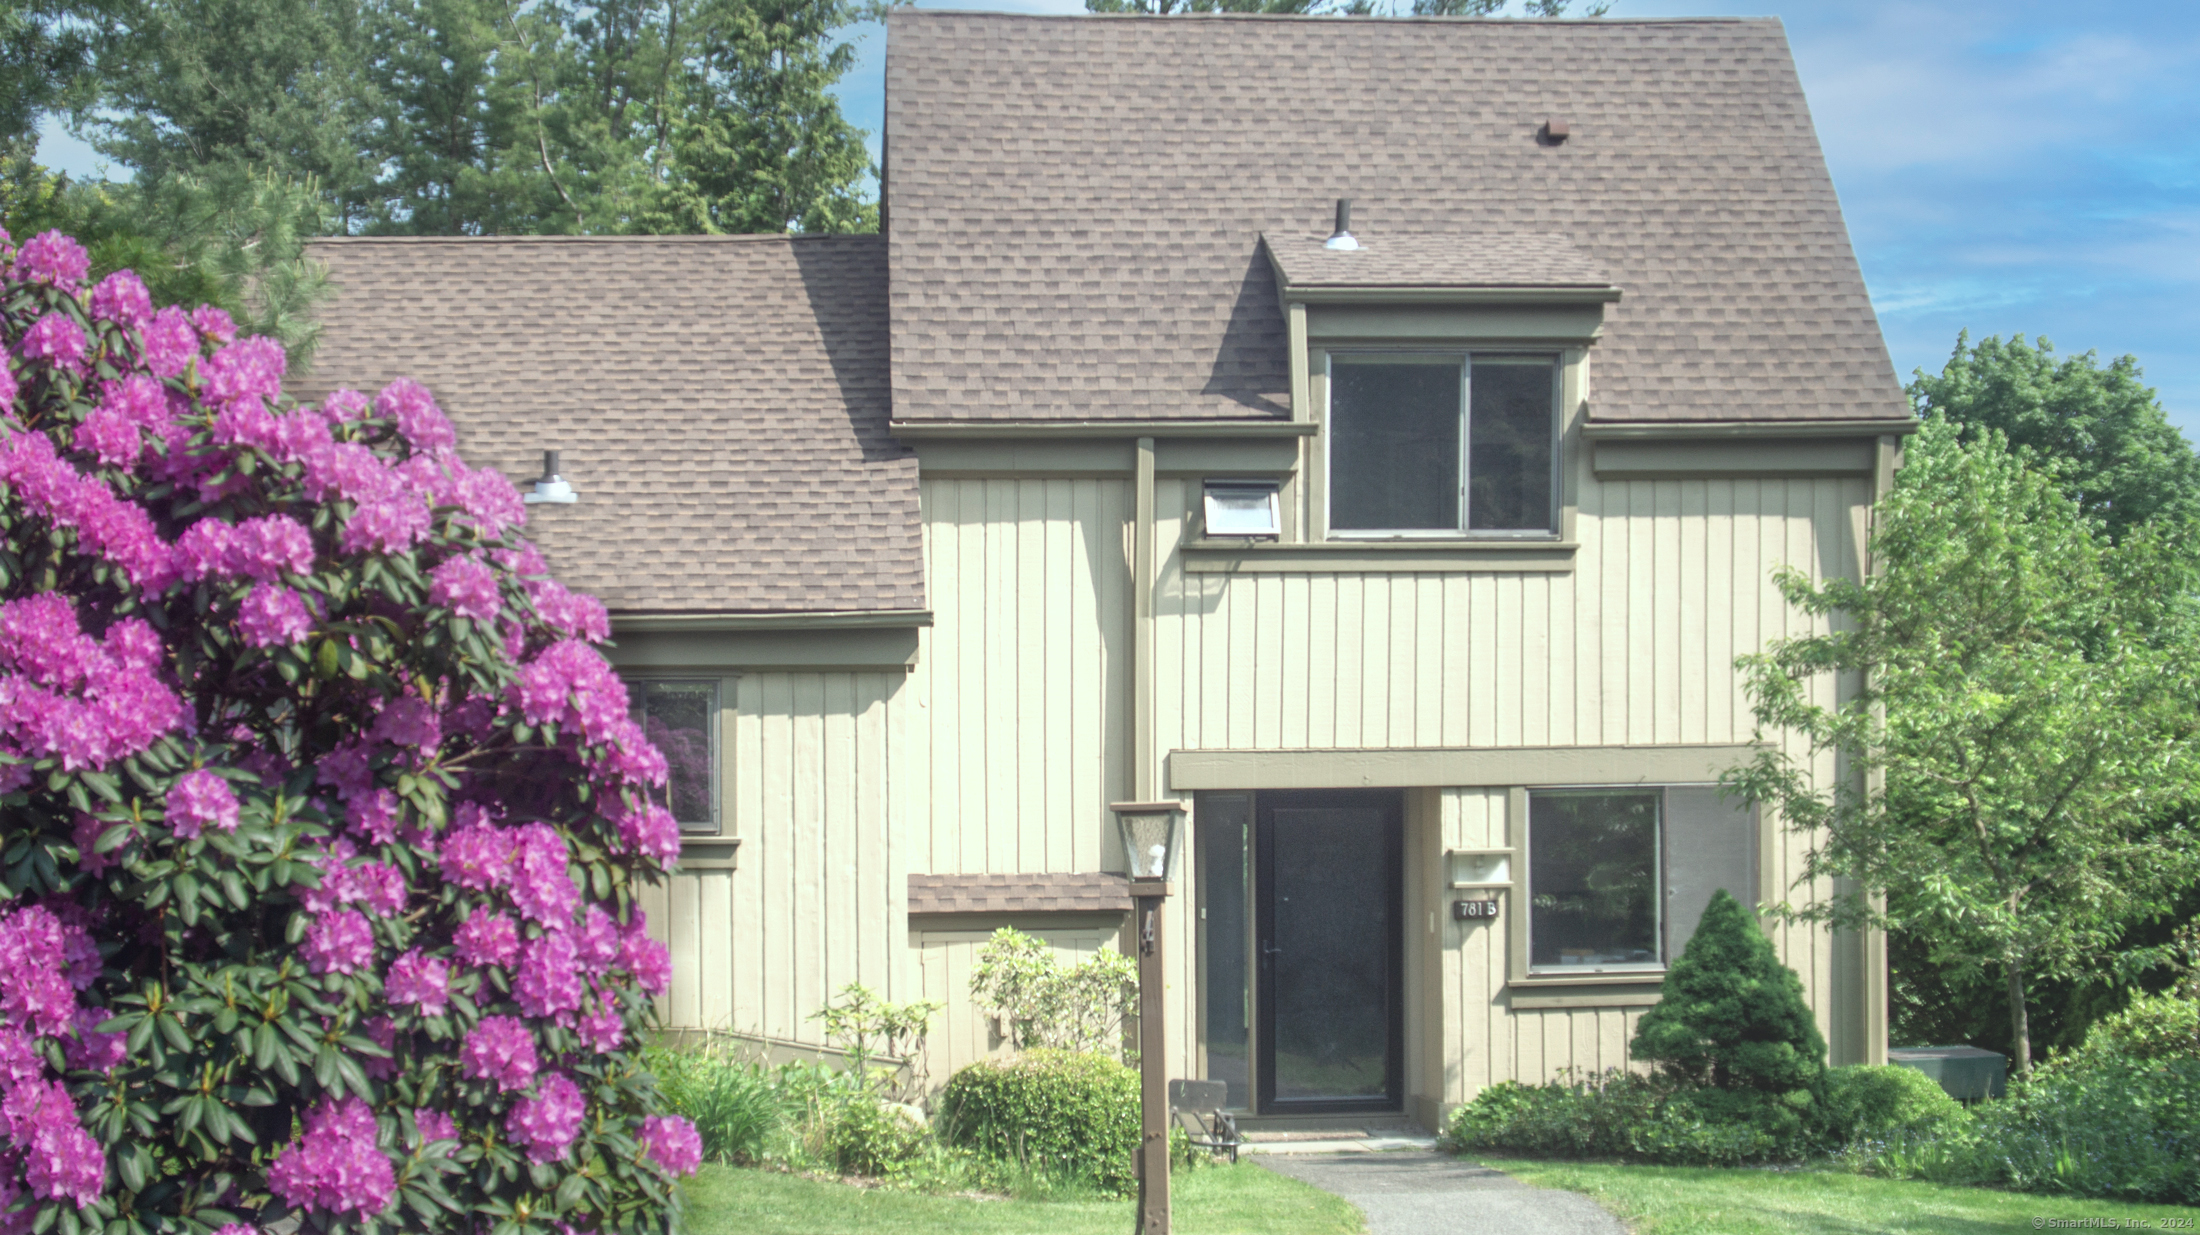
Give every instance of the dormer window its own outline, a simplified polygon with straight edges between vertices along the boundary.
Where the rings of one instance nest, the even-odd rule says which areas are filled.
[[[1328,353],[1328,529],[1338,538],[1548,535],[1556,528],[1556,473],[1560,370],[1557,356],[1498,352],[1334,350]]]

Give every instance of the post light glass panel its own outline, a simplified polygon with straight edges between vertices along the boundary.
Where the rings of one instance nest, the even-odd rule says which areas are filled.
[[[1231,482],[1209,481],[1204,488],[1205,534],[1210,537],[1244,537],[1262,539],[1277,539],[1280,535],[1279,486],[1277,482]]]
[[[1118,821],[1126,854],[1127,874],[1134,879],[1167,879],[1172,865],[1181,815],[1181,809],[1124,810],[1118,807]]]

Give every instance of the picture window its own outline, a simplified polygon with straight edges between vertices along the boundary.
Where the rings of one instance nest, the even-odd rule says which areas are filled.
[[[720,831],[716,731],[718,707],[718,682],[707,680],[639,679],[627,682],[634,720],[666,758],[669,772],[666,788],[653,796],[670,810],[683,833],[715,834]]]
[[[1555,526],[1559,367],[1555,356],[1490,353],[1340,352],[1328,356],[1328,513],[1330,534],[1344,538],[1549,534]]]

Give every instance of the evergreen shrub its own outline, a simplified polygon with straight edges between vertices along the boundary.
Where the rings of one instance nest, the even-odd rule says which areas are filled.
[[[941,1095],[936,1120],[942,1140],[1000,1161],[1020,1164],[1036,1173],[1121,1195],[1133,1187],[1132,1158],[1140,1137],[1139,1075],[1133,1068],[1098,1054],[1034,1049],[1006,1061],[980,1061],[954,1074]]]
[[[1903,1136],[1932,1135],[1965,1118],[1963,1109],[1936,1081],[1915,1069],[1896,1066],[1855,1066],[1830,1069],[1826,1077],[1825,1124],[1828,1137],[1836,1144]]]
[[[156,308],[142,280],[121,270],[87,288],[88,255],[52,231],[15,246],[0,233],[0,1231],[233,1234],[256,1229],[501,1232],[662,1230],[700,1149],[693,1126],[670,1114],[639,1053],[652,997],[669,982],[669,955],[648,937],[635,897],[678,855],[678,827],[652,799],[669,774],[597,646],[609,635],[604,607],[557,584],[518,531],[526,512],[509,481],[460,460],[452,427],[424,387],[400,378],[373,397],[342,389],[314,407],[284,401],[285,351],[213,309]]]
[[[1806,1150],[1823,1118],[1825,1044],[1804,997],[1799,977],[1781,962],[1749,911],[1723,889],[1714,894],[1682,955],[1672,963],[1663,982],[1660,1002],[1640,1020],[1632,1047],[1635,1058],[1654,1064],[1677,1088],[1675,1116],[1712,1125],[1749,1125],[1750,1157],[1791,1157]]]

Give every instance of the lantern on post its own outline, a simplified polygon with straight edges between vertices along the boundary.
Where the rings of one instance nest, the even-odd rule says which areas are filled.
[[[1138,1229],[1139,1235],[1167,1235],[1170,1228],[1168,1109],[1160,928],[1160,906],[1171,890],[1169,882],[1185,809],[1181,802],[1113,803],[1123,845],[1131,893],[1136,907],[1138,942],[1141,1137],[1136,1164],[1140,1195]]]

